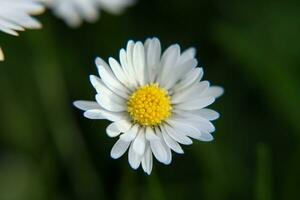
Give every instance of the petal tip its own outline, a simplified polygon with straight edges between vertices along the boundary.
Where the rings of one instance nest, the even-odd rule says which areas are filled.
[[[79,108],[80,108],[80,104],[81,102],[82,101],[78,100],[76,101],[75,101],[72,103],[74,107]]]
[[[0,46],[0,61],[4,61],[5,57],[4,59],[4,56],[3,52]]]

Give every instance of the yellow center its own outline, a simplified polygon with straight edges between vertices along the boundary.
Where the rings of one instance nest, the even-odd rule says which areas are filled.
[[[133,120],[135,122],[143,126],[153,126],[161,124],[165,120],[171,116],[172,107],[170,97],[164,89],[160,88],[158,84],[151,84],[138,88],[129,98],[127,105],[127,109],[129,114]]]

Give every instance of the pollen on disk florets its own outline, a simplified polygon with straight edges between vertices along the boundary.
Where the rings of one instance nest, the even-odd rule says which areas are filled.
[[[143,126],[153,126],[161,124],[165,120],[171,116],[172,106],[170,97],[165,89],[160,88],[158,84],[150,84],[139,88],[129,97],[127,104],[127,109],[129,114],[133,120],[135,122]]]

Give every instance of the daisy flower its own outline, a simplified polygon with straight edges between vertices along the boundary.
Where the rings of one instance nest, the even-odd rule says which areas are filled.
[[[113,58],[109,58],[108,63],[100,58],[95,59],[100,78],[91,74],[90,81],[97,93],[94,101],[75,101],[73,105],[84,111],[84,117],[91,119],[104,119],[112,121],[105,131],[111,137],[119,137],[111,151],[111,157],[115,159],[120,158],[128,149],[128,160],[131,167],[136,170],[140,165],[147,174],[152,172],[153,155],[160,162],[167,165],[171,163],[173,151],[179,154],[185,153],[180,145],[192,145],[192,139],[208,142],[213,140],[211,133],[215,131],[215,126],[210,122],[220,117],[216,111],[205,108],[224,92],[221,87],[213,86],[207,81],[202,81],[203,69],[198,67],[198,63],[195,57],[195,49],[191,48],[182,52],[178,44],[171,45],[161,56],[161,44],[157,38],[147,39],[145,43],[129,41],[125,49],[120,49],[119,62]]]
[[[98,18],[100,13],[99,9],[102,9],[106,11],[114,14],[118,14],[122,12],[125,8],[132,5],[136,0],[46,0],[49,8],[51,8],[58,17],[63,19],[69,26],[73,27],[77,27],[81,24],[83,20],[90,22],[95,22]]]
[[[28,29],[36,29],[41,28],[41,25],[37,20],[30,16],[31,15],[36,15],[41,13],[44,11],[44,7],[38,2],[40,0],[0,0],[0,31],[11,35],[18,36],[18,32],[16,31],[23,31],[27,28]],[[0,46],[0,60],[4,60],[3,52],[2,51]]]

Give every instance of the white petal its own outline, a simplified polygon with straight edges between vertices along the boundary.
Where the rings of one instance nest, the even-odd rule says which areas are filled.
[[[198,126],[195,127],[201,127],[207,131],[209,132],[213,132],[215,131],[215,127],[212,122],[211,122],[207,119],[200,116],[194,116],[190,118],[191,120],[191,122],[195,122]],[[187,119],[190,117],[185,118]]]
[[[213,110],[205,108],[203,108],[203,109],[191,111],[192,114],[198,115],[211,121],[214,120],[218,119],[220,116],[221,115],[217,112]]]
[[[165,148],[161,142],[161,140],[151,140],[150,143],[151,149],[156,159],[161,162],[164,163],[168,161],[168,155]]]
[[[117,121],[116,124],[117,127],[121,132],[125,132],[129,130],[132,126],[131,120],[130,122],[129,119],[125,119],[123,120]]]
[[[159,63],[161,55],[161,46],[160,42],[158,38],[154,38],[146,41],[145,45],[146,51],[146,58],[148,67],[153,67],[157,65]]]
[[[102,92],[101,91],[101,86],[102,80],[96,76],[92,75],[89,76],[90,80],[90,81],[93,86],[97,92],[98,93]]]
[[[1,19],[1,9],[0,12],[0,25],[1,29],[5,30],[6,28],[8,31],[8,32],[12,30],[19,31],[24,31],[25,29],[21,26],[15,24],[11,22],[4,19]]]
[[[187,73],[191,72],[197,66],[198,62],[194,57],[195,57],[196,50],[193,48],[189,48],[189,49],[183,52],[178,59],[178,60],[172,71],[172,76],[168,76],[170,77],[165,81],[167,81],[165,86],[164,87],[168,90],[172,88],[178,81],[187,75]]]
[[[128,160],[130,165],[133,169],[137,169],[139,166],[141,162],[142,156],[141,156],[136,153],[135,152],[133,149],[133,147],[132,142],[129,149],[128,158]]]
[[[101,108],[97,102],[91,101],[76,101],[72,104],[76,107],[81,110],[85,111],[93,109],[101,109]]]
[[[182,63],[188,60],[195,58],[196,53],[196,49],[192,47],[190,48],[189,48],[183,52],[182,53],[180,57],[180,62]]]
[[[222,87],[214,86],[210,86],[212,87],[209,87],[207,91],[204,92],[202,96],[205,97],[212,97],[217,98],[221,96],[222,94],[223,96],[224,90]]]
[[[157,72],[159,68],[160,63],[161,51],[161,46],[160,41],[156,38],[152,38],[154,39],[148,39],[145,43],[146,60],[148,71],[148,83],[153,83],[157,75]]]
[[[103,117],[108,120],[113,121],[119,121],[127,118],[127,113],[123,112],[113,112],[106,110],[100,110],[100,115],[101,113]]]
[[[201,79],[203,75],[203,69],[201,68],[196,68],[192,70],[187,74],[185,75],[181,81],[172,88],[172,89],[174,92],[178,92],[182,91],[187,88],[188,88],[192,85],[199,82]]]
[[[145,134],[146,134],[146,138],[148,141],[155,140],[159,140],[160,138],[156,135],[154,130],[152,130],[154,129],[150,127],[146,127]]]
[[[15,24],[26,28],[33,29],[41,28],[41,24],[35,19],[30,16],[29,13],[24,12],[19,10],[15,8],[11,8],[7,7],[6,8],[5,10],[1,10],[0,15],[0,17],[6,20],[8,21],[6,22],[12,22],[10,23]]]
[[[149,175],[151,174],[152,169],[153,165],[153,161],[152,154],[148,143],[143,159],[142,160],[142,167],[145,172]]]
[[[110,154],[113,159],[117,159],[121,157],[126,151],[128,148],[130,144],[130,142],[122,141],[124,140],[119,139],[114,145],[112,149]]]
[[[192,125],[202,131],[213,132],[215,131],[215,126],[209,121],[204,119],[198,118],[194,119],[188,119],[189,121],[188,123]]]
[[[101,79],[98,78],[93,81],[96,82],[94,81],[98,82],[93,84],[96,89],[97,89],[97,93],[102,96],[106,96],[106,97],[111,99],[113,101],[117,103],[122,104],[128,99],[121,96],[115,91],[113,91],[106,86]],[[91,80],[93,76],[90,76],[91,78]],[[92,82],[92,80],[90,81]]]
[[[131,127],[131,123],[126,119],[118,121],[112,123],[108,126],[106,130],[107,134],[111,137],[115,137],[119,135],[121,132],[125,132],[128,131]]]
[[[117,128],[116,123],[116,122],[111,123],[106,129],[106,132],[109,137],[115,137],[117,136],[122,132]]]
[[[100,65],[102,59],[98,58],[97,57],[96,62],[99,74],[104,84],[113,91],[115,92],[124,98],[128,98],[128,96],[129,90],[123,85],[119,81],[114,75],[113,73],[108,66],[104,65]]]
[[[161,131],[157,128],[156,127],[155,131],[158,136],[159,137],[162,144],[167,154],[167,157],[166,162],[163,163],[167,165],[171,163],[172,159],[172,153],[170,148],[166,143],[162,135]]]
[[[80,1],[76,0],[78,1],[74,1],[74,7],[77,7],[79,9],[81,17],[89,22],[93,22],[97,20],[99,15],[98,11],[96,6],[90,2],[86,0],[85,1],[79,0]]]
[[[185,153],[184,152],[179,144],[173,139],[169,136],[165,130],[162,130],[162,135],[166,144],[173,150],[178,153],[181,154]]]
[[[102,58],[98,57],[97,57],[95,61],[97,67],[100,66],[104,66],[105,68],[109,68],[110,66],[106,63],[108,62],[105,62]]]
[[[89,119],[104,119],[107,117],[103,116],[103,115],[101,111],[102,110],[96,109],[91,109],[93,110],[88,110],[84,112],[84,116]]]
[[[184,134],[183,130],[178,130],[177,128],[177,130],[173,128],[166,124],[164,126],[164,130],[167,132],[169,136],[173,138],[173,139],[179,143],[186,145],[188,145],[192,144],[192,140],[185,135],[187,134]]]
[[[179,103],[184,102],[188,100],[190,100],[196,96],[200,95],[206,90],[209,88],[209,82],[207,81],[203,81],[196,84],[195,84],[183,91],[182,91],[175,93],[174,94],[172,97],[172,103],[176,104]]]
[[[32,1],[25,0],[27,1],[19,0],[15,1],[11,0],[2,0],[1,5],[4,4],[8,7],[6,8],[14,8],[18,10],[23,10],[29,13],[34,15],[36,14],[40,14],[44,11],[44,7],[40,4],[38,3],[41,1],[37,0],[30,0]]]
[[[204,131],[200,132],[202,133],[201,138],[198,139],[205,142],[209,142],[213,140],[214,139],[212,135],[209,133]]]
[[[170,77],[170,74],[174,71],[174,67],[176,64],[180,54],[180,49],[179,45],[175,44],[175,45],[170,46],[164,53],[162,57],[161,64],[161,70],[159,74],[158,75],[158,82],[159,82],[161,86],[165,87],[166,83],[167,85],[167,81]]]
[[[115,76],[116,76],[119,81],[125,85],[129,84],[128,83],[127,78],[120,64],[115,59],[110,57],[109,59],[109,63]]]
[[[11,23],[16,23],[18,25],[31,29],[38,29],[42,27],[41,23],[39,22],[35,19],[28,15],[24,13],[20,12],[21,13],[10,13],[9,21],[13,22]]]
[[[194,127],[189,125],[190,124],[185,123],[182,121],[174,119],[170,119],[169,121],[168,119],[168,123],[174,127],[174,129],[179,131],[188,136],[199,140],[201,137],[201,131]]]
[[[54,14],[58,16],[60,18],[64,19],[64,20],[70,27],[74,28],[79,26],[80,24],[81,26],[82,20],[80,14],[75,10],[74,5],[69,3],[65,1],[58,1],[61,3],[57,4],[51,4],[55,1],[51,0],[46,0],[46,3],[52,3],[49,5],[53,10]]]
[[[194,110],[201,109],[211,104],[215,101],[215,98],[213,97],[205,97],[203,98],[197,99],[185,102],[178,104],[176,104],[176,108],[184,110]]]
[[[1,31],[8,34],[15,36],[19,36],[19,34],[15,31],[11,29],[1,26],[0,27],[0,31]]]
[[[134,46],[133,53],[133,65],[137,76],[136,77],[140,85],[141,86],[145,85],[146,81],[147,82],[145,66],[145,52],[143,44],[141,42],[137,42]]]
[[[198,64],[198,61],[195,59],[190,59],[192,60],[188,60],[182,63],[181,62],[176,65],[172,73],[172,76],[170,76],[166,83],[165,88],[168,89],[172,88],[181,78],[189,72],[193,70]]]
[[[44,7],[39,3],[41,2],[33,1],[21,1],[5,0],[1,0],[0,3],[0,31],[16,36],[20,35],[15,31],[24,31],[26,27],[27,28],[32,29],[41,28],[41,24],[35,19],[30,16],[31,15],[40,14],[44,11]],[[4,54],[0,55],[0,61],[4,59],[3,55]]]
[[[146,143],[145,134],[143,130],[141,129],[138,134],[134,141],[133,142],[133,150],[138,154],[142,156],[143,155],[145,151]]]
[[[182,112],[181,114],[175,115],[173,116],[171,120],[175,121],[179,123],[181,122],[182,123],[188,124],[200,130],[201,131],[214,132],[215,130],[215,128],[213,124],[208,120],[199,116],[194,115],[189,113],[190,112]],[[173,113],[178,113],[177,111]]]
[[[126,54],[127,54],[126,58],[127,62],[127,68],[124,70],[127,70],[127,74],[130,75],[130,80],[131,78],[133,85],[134,83],[134,87],[137,87],[138,85],[138,80],[137,76],[138,76],[137,72],[135,70],[133,62],[133,51],[135,43],[131,40],[129,41],[128,41],[126,49]]]
[[[90,76],[90,81],[93,86],[100,95],[105,95],[110,97],[114,101],[122,104],[127,98],[122,97],[122,96],[115,91],[113,91],[105,85],[103,81],[99,78],[97,76],[91,75]]]
[[[179,130],[186,134],[188,136],[201,141],[209,141],[213,140],[213,136],[208,132],[213,132],[215,129],[213,125],[207,119],[207,121],[195,120],[191,118],[187,118],[185,117],[181,118],[175,117],[168,121],[173,127],[174,125],[174,129]]]
[[[125,50],[123,49],[121,49],[119,53],[119,57],[121,65],[121,66],[126,77],[127,83],[126,88],[127,86],[130,90],[134,90],[134,89],[137,84],[135,79],[134,78],[134,72],[132,68],[132,66],[128,65],[127,58],[127,54]]]
[[[2,50],[0,46],[0,61],[3,61],[4,59],[4,55]]]
[[[119,112],[126,111],[126,108],[125,101],[121,102],[116,102],[122,99],[119,98],[118,100],[118,97],[112,93],[110,95],[104,94],[106,93],[96,94],[96,100],[99,105],[109,111],[115,112]]]
[[[135,139],[139,131],[139,126],[137,125],[135,125],[130,128],[130,129],[120,136],[121,139],[125,141],[131,141]]]

